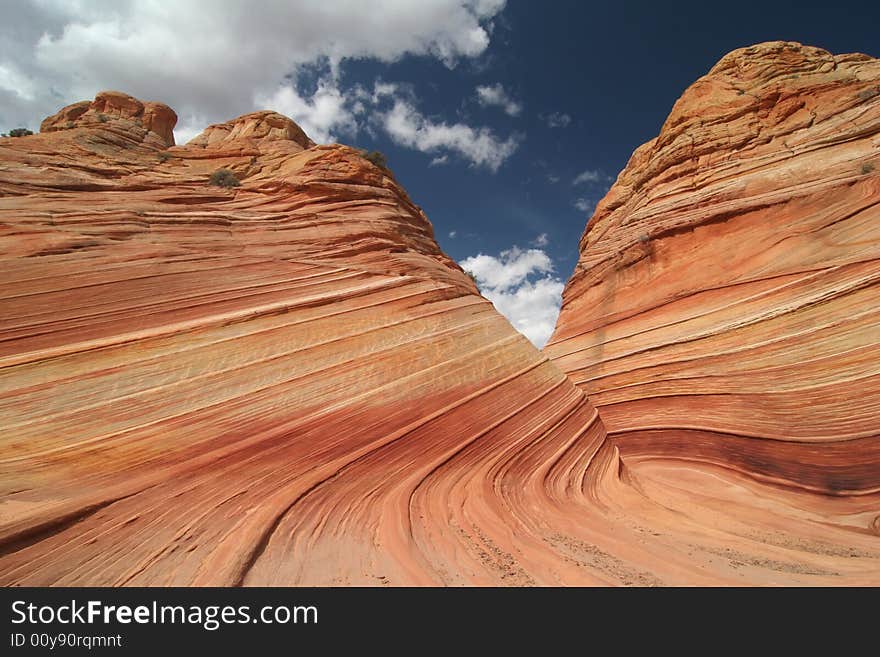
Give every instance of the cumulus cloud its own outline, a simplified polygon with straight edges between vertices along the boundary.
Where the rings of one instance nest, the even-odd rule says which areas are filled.
[[[448,155],[444,155],[433,158],[429,164],[429,166],[440,166],[448,163]]]
[[[177,3],[142,0],[121,0],[92,2],[63,0],[30,0],[5,13],[0,48],[0,130],[21,125],[36,127],[42,118],[68,103],[91,98],[102,89],[119,89],[143,99],[166,102],[190,122],[181,127],[195,129],[194,121],[217,122],[248,112],[279,94],[313,121],[315,128],[328,136],[346,124],[347,118],[334,109],[333,84],[320,85],[315,95],[277,89],[288,74],[294,82],[301,67],[325,60],[335,81],[343,60],[369,58],[391,63],[408,54],[435,57],[452,67],[458,59],[479,56],[489,45],[491,20],[504,7],[504,0],[422,0],[418,2],[341,0],[331,3],[321,0],[264,0],[256,5],[240,0],[189,0]]]
[[[372,103],[376,104],[386,97],[393,97],[403,91],[410,91],[407,89],[403,89],[402,86],[396,83],[390,83],[379,80],[376,80],[370,98]]]
[[[478,86],[476,89],[477,98],[481,105],[488,106],[497,106],[502,108],[505,113],[511,116],[518,116],[522,110],[522,104],[512,99],[508,93],[500,83],[493,85]]]
[[[606,178],[607,178],[603,172],[599,170],[585,170],[574,178],[572,182],[574,186],[590,183],[598,183],[605,182]]]
[[[595,200],[581,197],[575,200],[573,204],[576,209],[587,214],[591,214],[595,209],[597,203]]]
[[[335,141],[337,132],[352,134],[358,130],[354,115],[355,110],[347,106],[347,99],[332,80],[324,79],[319,82],[315,93],[309,98],[302,97],[293,86],[287,85],[279,87],[272,96],[257,96],[257,104],[267,109],[273,109],[293,119],[316,142],[323,143]]]
[[[452,239],[455,239],[457,236],[457,231],[453,230],[448,233],[448,237]]]
[[[550,128],[563,128],[568,126],[572,120],[571,116],[564,113],[554,112],[541,117]]]
[[[514,328],[524,335],[538,348],[543,347],[552,334],[561,306],[561,297],[564,286],[553,274],[554,268],[551,258],[541,249],[524,249],[514,246],[495,256],[480,253],[459,262],[463,269],[473,275],[482,294],[510,321]]]
[[[468,160],[474,165],[485,167],[494,172],[498,170],[502,163],[516,151],[520,138],[514,135],[503,140],[495,135],[489,128],[483,127],[475,128],[462,123],[448,124],[444,122],[435,122],[420,113],[410,102],[397,98],[391,110],[383,114],[383,126],[390,138],[400,145],[428,153],[433,153],[444,150],[456,153]]]
[[[185,119],[181,120],[180,117],[178,123],[174,130],[175,142],[178,146],[186,143],[201,133],[207,122],[197,119]]]
[[[547,233],[542,233],[536,237],[533,241],[534,246],[542,247],[546,246],[549,242],[548,238]]]

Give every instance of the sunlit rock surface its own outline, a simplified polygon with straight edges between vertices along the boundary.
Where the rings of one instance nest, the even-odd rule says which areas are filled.
[[[776,42],[733,51],[686,91],[673,108],[658,137],[638,149],[592,217],[580,243],[580,262],[567,286],[556,331],[545,351],[597,405],[612,444],[622,455],[632,504],[615,494],[614,505],[623,514],[669,531],[704,532],[718,539],[716,562],[734,561],[741,572],[755,560],[730,556],[762,550],[757,558],[770,564],[796,557],[801,565],[779,568],[798,582],[809,572],[856,574],[876,583],[880,572],[880,213],[880,61],[861,55],[838,56],[799,44]],[[840,553],[845,558],[820,565],[826,556]],[[787,576],[766,574],[766,581],[785,582]]]
[[[586,464],[601,445],[605,432],[584,395],[502,318],[455,263],[438,249],[429,222],[389,174],[346,146],[315,146],[292,121],[272,112],[258,112],[208,129],[184,147],[170,147],[174,114],[169,108],[106,91],[92,103],[77,103],[47,120],[38,136],[0,140],[0,542],[0,583],[7,585],[462,584],[599,583],[610,580],[599,571],[569,565],[548,538],[566,532],[535,500],[559,486],[579,486]],[[209,186],[209,176],[220,167],[233,171],[240,187]]]
[[[273,112],[256,112],[208,129],[185,146],[174,146],[171,108],[109,91],[48,118],[40,135],[0,141],[0,585],[644,585],[880,583],[880,542],[876,434],[876,252],[878,72],[873,60],[781,45],[732,54],[682,98],[658,141],[640,150],[596,213],[554,340],[543,355],[516,333],[436,244],[428,220],[390,175],[345,145],[315,146],[293,121]],[[799,82],[809,118],[800,116],[768,89]],[[214,187],[208,180],[221,167],[230,170],[240,186]]]

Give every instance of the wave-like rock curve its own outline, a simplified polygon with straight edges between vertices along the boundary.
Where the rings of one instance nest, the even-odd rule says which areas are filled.
[[[41,134],[0,141],[0,461],[0,585],[349,585],[630,585],[776,583],[880,583],[877,499],[857,465],[874,442],[858,412],[814,411],[834,432],[771,436],[773,413],[729,427],[694,422],[683,444],[681,419],[659,424],[657,405],[644,413],[608,401],[642,382],[592,389],[582,373],[593,335],[614,312],[597,313],[592,287],[605,285],[590,259],[620,248],[594,239],[568,289],[561,324],[545,355],[509,326],[436,244],[429,221],[389,173],[344,145],[316,146],[289,118],[261,111],[210,128],[184,146],[173,146],[174,113],[165,106],[106,91],[49,117]],[[830,89],[865,96],[876,69],[872,59],[831,58],[843,78]],[[760,473],[760,464],[796,463],[821,471],[838,469],[856,483],[830,492],[805,474]],[[870,324],[840,328],[850,359],[840,368],[859,381],[860,349],[870,347]],[[872,289],[868,272],[849,277],[849,260],[833,267],[839,284],[822,283],[842,296]],[[661,168],[630,164],[639,185],[649,197]],[[610,298],[651,322],[651,310],[627,299],[613,277]],[[676,238],[674,213],[691,208],[683,192],[655,244]],[[231,170],[241,186],[213,187],[208,178],[220,167]],[[818,291],[793,279],[785,308]],[[877,180],[865,174],[840,192],[872,185]],[[707,296],[701,316],[726,300]],[[859,106],[876,118],[876,106],[862,99]],[[841,245],[835,257],[846,260],[853,248]],[[748,370],[728,388],[751,382]],[[613,206],[617,186],[599,209]]]
[[[494,490],[490,481],[508,481],[524,458],[540,463],[543,476],[578,477],[605,437],[601,422],[581,391],[500,316],[455,263],[439,250],[426,217],[387,172],[344,145],[316,146],[285,116],[261,111],[208,129],[185,146],[169,147],[172,110],[111,91],[48,118],[40,135],[0,141],[0,261],[0,424],[3,428],[0,455],[0,581],[5,585],[467,584],[602,581],[594,571],[564,575],[536,566],[514,536],[528,523],[538,553],[554,556],[530,508],[510,509],[504,499],[521,491],[522,479]],[[240,187],[209,186],[209,176],[220,167],[234,172]]]
[[[731,52],[683,94],[655,139],[640,147],[596,210],[582,238],[580,261],[566,288],[557,330],[544,350],[596,404],[612,443],[620,452],[633,486],[644,493],[645,513],[674,511],[693,517],[693,504],[715,503],[719,516],[705,518],[714,528],[726,524],[736,540],[756,519],[749,495],[770,506],[783,499],[791,505],[783,534],[789,543],[808,544],[832,526],[843,531],[831,542],[875,555],[880,523],[880,258],[880,61],[863,55],[837,55],[795,43],[773,42]],[[864,564],[876,579],[878,563]]]

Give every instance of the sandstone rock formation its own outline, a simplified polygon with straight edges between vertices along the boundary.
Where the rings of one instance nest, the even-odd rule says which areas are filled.
[[[217,585],[368,584],[531,585],[880,584],[880,506],[877,488],[876,369],[877,177],[870,168],[878,149],[877,61],[773,43],[731,54],[683,96],[658,139],[638,151],[591,221],[554,340],[543,355],[511,328],[435,243],[430,223],[389,173],[343,145],[317,146],[287,117],[260,111],[210,128],[184,146],[171,146],[174,115],[168,107],[108,91],[48,118],[41,133],[0,143],[0,584]],[[211,187],[208,178],[221,167],[234,172],[240,187]]]
[[[315,146],[291,120],[271,112],[254,113],[208,129],[184,147],[169,147],[173,112],[110,91],[51,116],[38,136],[0,141],[0,427],[0,584],[464,584],[605,581],[596,571],[555,574],[534,554],[554,553],[538,528],[526,558],[510,534],[521,523],[538,526],[528,500],[515,513],[505,500],[523,493],[519,468],[529,461],[539,464],[541,475],[567,482],[601,445],[605,433],[586,397],[479,296],[471,280],[437,247],[429,222],[390,175],[347,146]],[[208,185],[210,174],[221,167],[232,170],[242,185],[229,189]]]
[[[93,101],[82,101],[63,108],[56,114],[45,119],[41,124],[40,133],[47,133],[104,123],[119,121],[118,131],[123,139],[130,139],[138,136],[142,139],[150,138],[154,141],[157,136],[161,145],[166,146],[174,145],[173,129],[177,120],[176,113],[163,103],[144,103],[126,94],[112,91],[106,91],[98,94]]]
[[[689,514],[695,491],[718,506],[717,525],[751,517],[739,504],[758,489],[761,500],[785,498],[794,507],[786,532],[803,540],[825,534],[831,526],[845,531],[832,541],[860,551],[864,539],[876,547],[880,530],[880,223],[880,61],[863,55],[834,56],[825,51],[792,43],[775,42],[733,51],[686,91],[674,107],[657,138],[638,148],[590,221],[580,244],[581,258],[566,288],[557,330],[545,350],[595,404],[637,487],[663,493],[663,507]]]

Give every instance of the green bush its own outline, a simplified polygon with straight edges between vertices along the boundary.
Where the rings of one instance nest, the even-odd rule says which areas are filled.
[[[220,168],[211,174],[209,181],[211,185],[229,188],[240,186],[240,182],[231,170],[224,168]]]
[[[104,114],[102,113],[98,113],[97,116],[97,120],[102,123],[106,123],[108,121],[108,117]]]
[[[164,151],[158,153],[158,158],[160,162],[164,162],[168,161],[171,157],[172,156],[168,153]]]
[[[380,168],[387,169],[387,158],[383,153],[375,150],[371,151],[361,150],[360,153],[364,158]]]
[[[24,136],[33,135],[34,133],[30,130],[26,128],[16,128],[11,130],[10,130],[8,134],[3,134],[2,137],[20,137]]]
[[[863,175],[867,175],[875,170],[875,163],[867,162],[862,164],[861,168],[861,172]]]

